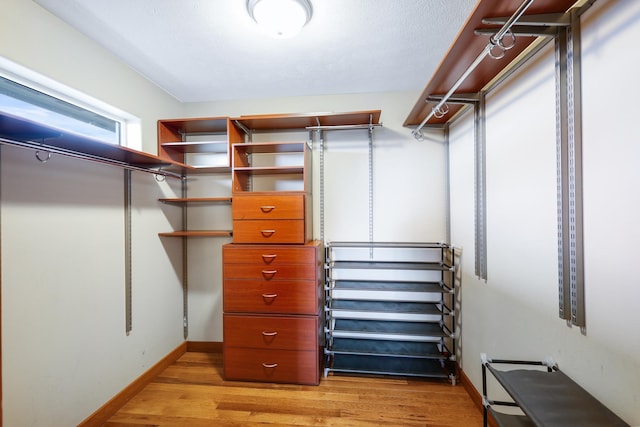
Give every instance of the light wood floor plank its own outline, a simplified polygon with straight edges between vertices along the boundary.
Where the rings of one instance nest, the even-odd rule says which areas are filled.
[[[382,378],[333,375],[322,379],[320,386],[313,386],[225,381],[222,377],[222,360],[220,354],[187,352],[163,372],[107,421],[105,427],[176,426],[218,426],[227,427],[263,425],[272,425],[280,427],[297,426],[351,426],[355,427],[404,426],[439,427],[478,427],[482,425],[482,416],[463,387],[442,382],[408,378]]]

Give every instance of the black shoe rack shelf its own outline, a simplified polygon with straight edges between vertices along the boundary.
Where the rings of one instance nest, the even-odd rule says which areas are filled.
[[[328,242],[325,248],[325,364],[324,375],[331,373],[413,376],[447,379],[456,384],[455,280],[454,250],[451,246],[441,243],[408,243]]]

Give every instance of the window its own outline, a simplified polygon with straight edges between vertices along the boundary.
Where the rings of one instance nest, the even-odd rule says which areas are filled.
[[[89,138],[113,144],[120,144],[120,122],[103,116],[10,80],[0,77],[0,111],[7,114],[39,123],[68,132],[77,134]]]
[[[24,119],[105,143],[126,146],[137,149],[141,148],[140,122],[137,118],[53,81],[0,57],[0,113]]]

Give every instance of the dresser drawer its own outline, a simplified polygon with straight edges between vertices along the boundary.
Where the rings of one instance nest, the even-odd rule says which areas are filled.
[[[257,219],[305,219],[305,194],[271,195],[234,195],[232,202],[232,216],[233,220]]]
[[[224,314],[223,318],[224,344],[227,349],[231,347],[242,347],[260,349],[299,350],[316,350],[318,346],[318,322],[317,317],[270,316],[245,316]]]
[[[250,312],[270,314],[298,314],[317,315],[319,306],[318,283],[314,281],[268,281],[225,279],[223,289],[223,304],[224,312],[246,313]]]
[[[313,385],[319,384],[320,372],[320,363],[317,351],[267,350],[261,350],[245,348],[227,348],[224,353],[224,374],[226,380],[238,380],[304,384]]]
[[[313,264],[317,263],[317,255],[318,247],[317,242],[302,246],[286,246],[264,245],[240,245],[228,244],[223,246],[223,261],[225,264],[236,263],[253,264],[267,266],[276,266],[286,264]]]
[[[274,267],[249,264],[223,264],[223,277],[225,280],[230,279],[257,279],[261,281],[286,280],[309,280],[316,281],[317,277],[316,273],[319,266],[309,264],[287,265],[283,265]]]
[[[233,239],[234,243],[266,243],[275,244],[279,243],[296,244],[300,244],[305,243],[306,239],[305,230],[305,220],[301,219],[297,220],[233,220]]]

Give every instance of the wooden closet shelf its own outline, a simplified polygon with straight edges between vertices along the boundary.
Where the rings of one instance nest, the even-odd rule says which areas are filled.
[[[496,32],[501,27],[483,24],[484,18],[509,17],[518,9],[523,0],[480,0],[435,73],[427,84],[402,126],[418,126],[429,114],[439,101],[431,101],[429,97],[446,95],[488,44],[490,35],[476,35],[474,31],[478,29],[495,28]],[[522,53],[537,39],[532,36],[517,36],[515,44],[512,49],[506,51],[504,57],[500,59],[485,58],[456,90],[454,94],[474,94],[480,92],[499,75]],[[574,0],[537,0],[528,8],[523,16],[560,13],[565,13],[580,1]],[[464,105],[458,104],[450,104],[448,113],[440,118],[432,117],[427,124],[443,124],[450,121]]]
[[[154,169],[159,168],[166,169],[177,166],[173,161],[147,153],[122,146],[108,143],[70,132],[58,129],[5,113],[1,113],[0,118],[0,138],[4,139],[8,145],[13,141],[32,148],[39,148],[43,151],[52,151],[77,157],[123,165],[127,165],[145,169]]]
[[[304,129],[308,127],[321,126],[343,126],[367,124],[371,123],[375,124],[379,124],[381,110],[368,110],[362,111],[342,113],[320,112],[316,113],[284,114],[246,115],[233,119],[235,121],[252,130],[274,130],[297,129]]]

